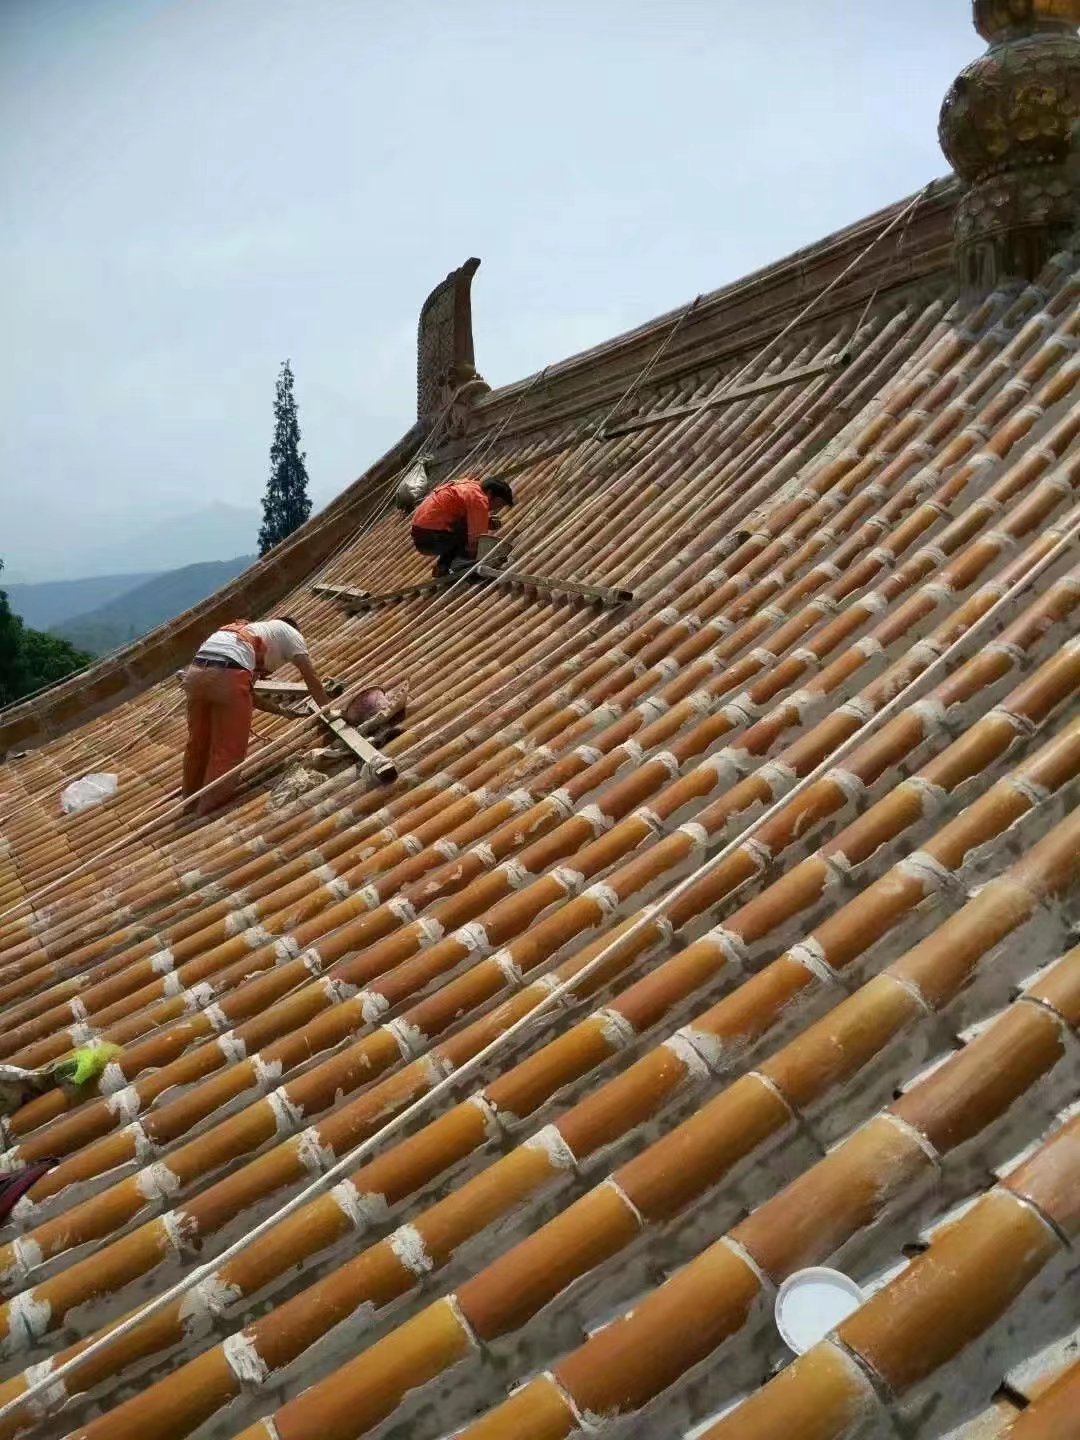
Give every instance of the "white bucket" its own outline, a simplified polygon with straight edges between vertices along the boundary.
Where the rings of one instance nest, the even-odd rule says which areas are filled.
[[[811,1267],[794,1273],[783,1282],[777,1294],[774,1309],[776,1324],[783,1339],[790,1349],[801,1355],[821,1340],[861,1305],[865,1298],[859,1286],[842,1272],[826,1267]]]

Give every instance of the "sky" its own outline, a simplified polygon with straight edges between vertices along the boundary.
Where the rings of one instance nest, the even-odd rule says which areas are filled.
[[[981,51],[967,0],[536,0],[0,0],[0,557],[19,579],[73,575],[94,546],[215,503],[257,507],[267,477],[275,372],[291,359],[314,499],[324,504],[386,450],[415,419],[415,326],[422,299],[447,272],[475,253],[484,261],[473,286],[477,367],[493,386],[510,382],[744,275],[909,193],[948,170],[935,139],[938,107],[956,72]]]

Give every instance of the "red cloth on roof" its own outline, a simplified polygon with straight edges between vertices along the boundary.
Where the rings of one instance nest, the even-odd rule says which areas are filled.
[[[412,515],[412,524],[418,528],[434,530],[450,530],[457,522],[466,521],[469,551],[475,553],[477,539],[490,529],[490,500],[475,477],[464,477],[438,486],[421,503]]]

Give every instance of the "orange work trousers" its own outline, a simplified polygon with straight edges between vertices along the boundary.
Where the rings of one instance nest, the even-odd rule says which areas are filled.
[[[188,738],[184,756],[183,795],[187,798],[225,775],[244,759],[248,748],[253,707],[253,677],[250,671],[235,668],[191,666],[185,673],[184,686],[187,697]],[[236,788],[237,777],[230,777],[201,796],[195,807],[198,814],[205,814],[226,802]]]

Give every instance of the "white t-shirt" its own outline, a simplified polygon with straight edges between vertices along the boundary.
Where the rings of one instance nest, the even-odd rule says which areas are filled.
[[[247,627],[265,643],[264,668],[268,674],[299,656],[305,656],[309,653],[300,632],[284,621],[276,619],[262,622],[250,622]],[[253,672],[256,667],[256,659],[252,648],[236,632],[220,630],[213,633],[200,647],[198,652],[199,656],[214,656],[232,660]]]

